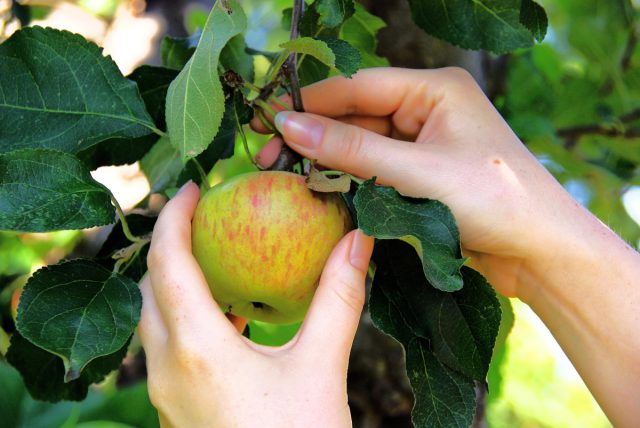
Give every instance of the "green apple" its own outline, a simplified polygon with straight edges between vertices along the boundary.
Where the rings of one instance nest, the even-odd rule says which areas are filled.
[[[325,263],[336,244],[353,226],[349,212],[341,197],[334,193],[316,193],[307,188],[304,176],[286,172],[252,172],[237,176],[214,187],[203,195],[197,206],[192,223],[192,249],[212,292],[213,297],[224,311],[245,318],[272,323],[287,324],[300,321],[304,316],[313,296]]]

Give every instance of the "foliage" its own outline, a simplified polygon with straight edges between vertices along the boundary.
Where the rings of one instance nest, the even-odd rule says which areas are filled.
[[[100,381],[120,363],[138,319],[141,299],[133,281],[140,280],[153,219],[123,215],[110,192],[92,179],[88,172],[100,166],[140,162],[154,193],[169,194],[189,178],[205,186],[206,172],[233,153],[236,132],[275,95],[338,73],[349,77],[361,67],[388,65],[376,52],[376,36],[385,23],[351,0],[317,0],[310,2],[299,23],[299,37],[280,41],[275,52],[248,49],[244,37],[249,23],[236,0],[219,1],[199,23],[201,30],[184,39],[166,38],[162,45],[163,67],[142,66],[125,78],[96,45],[70,33],[35,27],[23,28],[0,46],[0,227],[13,238],[20,232],[85,228],[114,222],[116,212],[120,221],[96,259],[71,261],[41,269],[28,281],[7,359],[20,371],[32,396],[49,400],[85,398],[90,383]],[[462,47],[500,53],[515,51],[510,58],[506,92],[495,94],[494,100],[516,131],[566,185],[577,180],[593,192],[586,202],[601,217],[608,218],[627,239],[639,239],[640,231],[622,212],[619,195],[629,183],[638,183],[637,94],[640,56],[630,29],[634,11],[628,2],[562,0],[548,6],[554,34],[568,34],[569,46],[533,45],[547,34],[547,14],[532,0],[487,2],[408,0],[416,23],[427,32]],[[355,192],[354,207],[360,227],[378,239],[375,254],[376,269],[370,307],[375,324],[405,346],[408,373],[417,400],[412,419],[417,426],[468,426],[475,412],[475,386],[485,382],[500,319],[500,305],[488,283],[478,274],[463,265],[457,227],[447,208],[436,201],[407,199],[392,189],[366,182]],[[80,349],[68,346],[60,332],[79,332],[86,320],[100,325],[108,338],[93,338]],[[299,58],[299,83],[281,70],[293,53]],[[287,340],[294,328],[273,342],[260,334],[269,328],[253,323],[256,341],[274,344]],[[611,38],[588,37],[605,15]],[[51,321],[54,333],[45,334],[30,327],[31,323]],[[119,309],[108,322],[106,306],[92,303],[97,297]],[[286,29],[292,25],[293,11],[284,9],[282,21]],[[36,293],[52,289],[49,302],[34,299]],[[272,66],[262,71],[253,65],[266,60]],[[80,292],[65,284],[84,284]]]

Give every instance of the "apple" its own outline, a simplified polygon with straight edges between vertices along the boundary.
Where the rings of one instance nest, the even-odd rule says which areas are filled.
[[[196,208],[192,224],[192,251],[204,274],[214,298],[224,311],[244,318],[279,324],[290,324],[302,320],[311,301],[326,261],[335,245],[353,226],[349,212],[341,197],[334,193],[316,193],[307,188],[304,176],[287,172],[270,171],[250,173],[239,175],[212,188],[203,195]]]
[[[20,287],[13,292],[11,298],[10,307],[12,316],[14,321],[17,319],[17,315],[19,300],[22,293],[23,287]]]

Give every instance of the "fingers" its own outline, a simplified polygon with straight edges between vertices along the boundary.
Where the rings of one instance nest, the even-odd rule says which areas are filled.
[[[365,296],[365,280],[374,240],[359,230],[351,232],[342,239],[332,253],[327,262],[311,305],[301,328],[296,347],[303,355],[320,356],[331,364],[337,363],[342,365],[345,370],[349,354],[363,307]]]
[[[392,139],[356,126],[308,113],[282,112],[276,116],[276,125],[289,146],[307,158],[315,160],[327,167],[343,171],[367,179],[377,175],[379,183],[394,185],[400,192],[407,182],[407,174],[411,174],[412,168],[420,170],[424,167],[424,149],[412,143]]]
[[[437,77],[442,72],[438,70],[417,70],[386,68],[374,68],[360,71],[350,79],[342,77],[333,77],[303,88],[302,93],[305,111],[334,118],[344,116],[369,116],[382,117],[389,116],[398,111],[410,94],[418,92],[417,89],[423,87],[428,80],[432,81],[433,87],[433,95],[436,96],[436,89],[440,83]],[[250,124],[256,131],[266,133],[266,129],[256,117]],[[277,110],[283,110],[278,106]],[[423,111],[419,110],[415,114]]]
[[[162,348],[167,338],[167,331],[163,321],[152,290],[149,275],[145,274],[140,284],[140,289],[142,294],[143,302],[140,321],[138,328],[141,340],[144,347],[148,354],[153,354],[155,350]]]
[[[170,335],[179,335],[187,331],[196,332],[202,329],[220,334],[236,333],[213,299],[201,270],[191,252],[191,221],[198,199],[198,188],[193,182],[182,187],[178,194],[165,205],[155,225],[150,250],[147,260],[153,293],[158,307]]]

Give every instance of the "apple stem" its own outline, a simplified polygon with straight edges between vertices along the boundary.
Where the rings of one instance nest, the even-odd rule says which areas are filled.
[[[233,108],[237,131],[241,138],[245,152],[247,155],[250,161],[257,169],[262,170],[262,168],[258,165],[250,151],[247,138],[244,132],[244,130],[240,122],[238,115],[237,110],[234,105],[234,108]],[[267,107],[273,111],[268,105]],[[262,105],[261,108],[265,108]]]

